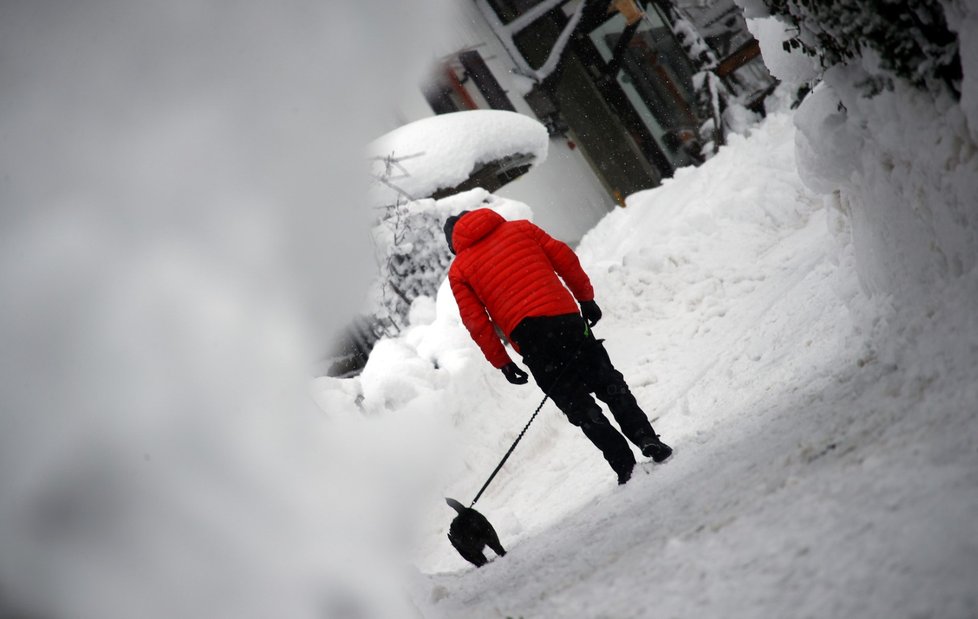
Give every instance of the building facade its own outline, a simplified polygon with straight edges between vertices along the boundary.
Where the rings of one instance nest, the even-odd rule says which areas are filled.
[[[775,84],[760,59],[757,45],[733,0],[689,0],[644,2],[633,0],[467,0],[451,24],[454,49],[439,61],[403,120],[470,109],[506,109],[534,116],[546,125],[552,137],[548,161],[497,193],[532,205],[540,223],[567,242],[574,242],[627,195],[659,184],[679,167],[699,164],[722,139],[722,109],[712,109],[715,100],[721,108],[731,101],[762,112],[761,102]]]

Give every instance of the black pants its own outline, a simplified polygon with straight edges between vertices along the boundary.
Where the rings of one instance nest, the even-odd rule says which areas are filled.
[[[536,382],[550,397],[573,425],[578,426],[598,449],[616,472],[634,466],[635,458],[624,437],[612,426],[591,394],[606,403],[625,436],[639,447],[653,432],[650,423],[626,384],[621,373],[615,369],[601,341],[595,338],[580,315],[570,314],[550,317],[530,317],[521,321],[511,334]]]

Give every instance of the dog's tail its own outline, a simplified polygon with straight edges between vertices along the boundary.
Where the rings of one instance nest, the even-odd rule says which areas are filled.
[[[457,512],[461,514],[465,508],[461,503],[454,499],[450,498],[446,498],[446,503],[451,507]]]

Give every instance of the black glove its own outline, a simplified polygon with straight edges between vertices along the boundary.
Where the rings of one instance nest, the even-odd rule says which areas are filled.
[[[515,384],[526,384],[528,381],[528,374],[513,362],[511,362],[501,368],[500,369],[510,383]]]
[[[581,312],[583,317],[590,327],[592,327],[602,318],[602,313],[595,301],[584,301],[580,302]]]

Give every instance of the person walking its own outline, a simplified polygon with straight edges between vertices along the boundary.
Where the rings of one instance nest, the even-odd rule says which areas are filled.
[[[575,253],[566,244],[555,239],[528,220],[508,221],[490,209],[482,208],[447,218],[444,229],[448,245],[455,257],[449,269],[449,282],[460,311],[462,321],[488,361],[513,384],[527,384],[528,375],[511,359],[500,338],[506,338],[519,353],[536,382],[566,416],[599,449],[623,485],[629,480],[636,460],[625,436],[656,463],[666,460],[673,451],[656,434],[619,371],[613,365],[602,343],[590,330],[603,316],[594,299],[594,290]],[[621,429],[621,433],[608,421],[592,394],[605,403]]]

